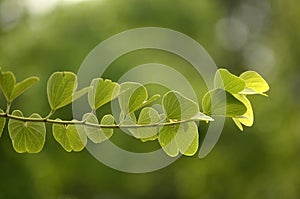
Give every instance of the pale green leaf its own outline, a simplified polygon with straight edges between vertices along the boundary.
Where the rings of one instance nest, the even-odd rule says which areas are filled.
[[[69,125],[57,124],[53,124],[52,129],[53,135],[56,141],[68,152],[75,151],[75,152],[82,151],[86,145],[87,141],[87,137],[86,136],[82,125]],[[60,121],[60,118],[56,120]]]
[[[137,123],[139,125],[155,124],[160,122],[160,117],[158,112],[154,109],[150,107],[146,107],[141,110]],[[144,139],[144,141],[148,140],[148,138],[151,140],[153,140],[158,132],[158,128],[156,127],[144,127],[142,128],[130,129],[130,131],[136,138],[140,139]]]
[[[48,81],[47,88],[48,101],[52,110],[56,110],[62,107],[67,105],[72,102],[72,98],[73,94],[77,87],[77,78],[75,74],[71,72],[54,72],[50,77]]]
[[[15,85],[12,93],[10,97],[10,101],[13,101],[14,100],[28,89],[33,86],[33,85],[39,81],[39,78],[37,77],[30,77],[16,84]]]
[[[244,114],[245,113],[247,109],[245,105],[231,94],[221,89],[215,89],[206,93],[202,100],[202,107],[205,114],[212,115],[220,116],[233,117],[240,116]]]
[[[191,156],[195,154],[198,148],[199,142],[199,138],[197,125],[193,122],[182,124],[180,125],[164,126],[162,130],[159,133],[158,140],[163,149],[169,156],[174,157],[175,157],[180,153],[187,156]]]
[[[249,95],[254,94],[258,94],[265,95],[264,93],[268,91],[269,90],[269,86],[268,84],[257,72],[253,71],[246,71],[240,75],[240,79],[241,78],[245,81],[246,85],[245,89],[239,93],[241,94],[245,94]]]
[[[89,91],[88,95],[88,99],[90,107],[94,110],[96,110],[102,106],[103,105],[111,101],[116,98],[119,94],[120,90],[120,85],[115,82],[113,82],[110,80],[104,80],[101,78],[96,78],[98,79],[94,79],[91,84],[92,89]]]
[[[183,95],[176,91],[168,91],[163,97],[162,102],[166,115],[167,119],[172,120],[182,120],[189,119],[196,115],[199,111],[199,108],[197,103],[183,96]]]
[[[3,131],[4,128],[6,123],[6,119],[4,117],[0,117],[0,138],[1,138]],[[0,108],[0,113],[2,114],[5,112],[1,109]]]
[[[187,123],[180,125],[180,126],[176,135],[175,140],[179,150],[181,154],[188,156],[193,156],[196,152],[198,148],[199,142],[199,138],[198,129],[197,125],[193,122],[189,122],[191,123]]]
[[[103,128],[99,128],[84,126],[84,129],[88,137],[92,142],[96,143],[100,143],[108,139],[112,136],[113,132],[113,129]],[[97,117],[93,114],[92,113],[88,113],[83,116],[83,120],[84,120],[89,123],[95,124],[99,124]],[[102,118],[101,123],[103,125],[113,125],[114,123],[114,119],[112,115],[106,115]]]
[[[10,99],[14,89],[16,82],[16,81],[15,77],[13,73],[9,71],[7,72],[2,72],[1,67],[0,69],[0,86],[3,93],[5,97],[8,102],[11,102]]]
[[[172,157],[176,157],[179,153],[179,150],[175,140],[175,137],[179,128],[179,125],[174,125],[172,126],[164,126],[160,132],[159,131],[158,139],[159,143],[166,154]]]
[[[245,84],[244,80],[232,74],[226,69],[220,69],[216,72],[215,76],[214,81],[215,88],[222,88],[230,93],[235,94],[240,92],[245,89]]]
[[[46,131],[45,123],[41,122],[25,122],[18,120],[10,119],[9,123],[8,124],[8,128],[9,134],[13,144],[14,149],[19,153],[25,153],[23,152],[33,153],[37,153],[41,151],[45,143]],[[22,111],[16,110],[14,111],[13,111],[12,115],[19,117],[23,117]],[[41,116],[35,113],[30,116],[30,118],[36,118],[40,120]]]
[[[148,93],[146,89],[143,85],[139,83],[129,82],[125,82],[120,85],[121,89],[120,94],[118,98],[120,107],[124,115],[135,112],[137,110],[151,103],[156,100],[160,97],[159,95],[155,95],[148,99]]]

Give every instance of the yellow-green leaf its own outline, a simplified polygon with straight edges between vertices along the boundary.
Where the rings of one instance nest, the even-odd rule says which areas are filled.
[[[103,105],[111,101],[116,98],[119,94],[120,90],[120,85],[115,82],[113,82],[110,80],[104,80],[101,78],[97,78],[92,81],[91,86],[92,89],[89,91],[88,96],[89,103],[90,107],[94,110],[96,110],[102,106]]]
[[[220,69],[216,72],[215,76],[214,81],[215,88],[222,88],[230,93],[235,94],[240,92],[244,90],[245,86],[245,83],[243,79],[232,74],[226,69]]]
[[[242,94],[248,94],[246,95],[256,94],[267,95],[263,93],[267,92],[269,90],[269,86],[268,84],[261,75],[254,71],[246,71],[240,75],[240,79],[241,78],[245,81],[246,85],[245,89],[239,93]]]
[[[37,153],[41,151],[45,143],[46,131],[45,123],[41,122],[26,122],[18,120],[10,119],[8,123],[8,128],[9,134],[13,144],[14,149],[19,153],[25,153],[23,152],[33,153]],[[12,115],[19,117],[23,117],[22,111],[16,110],[14,111],[13,111]],[[41,116],[35,113],[30,116],[30,118],[41,119]]]
[[[82,125],[69,125],[57,124],[53,124],[52,129],[55,140],[68,152],[75,151],[75,152],[82,151],[86,145],[87,141],[87,137],[86,136]],[[58,121],[60,121],[59,118]]]

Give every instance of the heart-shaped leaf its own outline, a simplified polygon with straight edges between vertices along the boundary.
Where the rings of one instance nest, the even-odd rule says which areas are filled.
[[[235,117],[243,115],[246,111],[247,109],[245,105],[231,94],[221,89],[215,89],[206,93],[202,100],[202,107],[205,114],[211,115],[222,116],[231,117]]]
[[[230,73],[228,70],[224,69],[220,69],[216,72],[215,76],[214,81],[215,88],[222,88],[230,93],[235,94],[240,92],[244,90],[245,86],[245,84],[244,80]]]
[[[104,80],[101,78],[97,78],[92,81],[91,86],[92,89],[89,91],[88,96],[89,103],[90,107],[94,110],[96,110],[102,106],[103,105],[111,101],[116,98],[119,94],[120,90],[120,85],[110,80]]]
[[[155,95],[148,99],[148,94],[147,90],[143,85],[139,83],[129,82],[125,82],[121,84],[121,89],[119,97],[119,104],[122,111],[125,115],[132,113],[141,108],[151,103],[156,100],[160,97],[159,95]]]
[[[163,128],[159,133],[158,139],[160,144],[165,152],[171,157],[175,157],[180,153],[187,156],[191,156],[195,154],[198,148],[199,138],[197,125],[193,122],[189,122],[191,123],[180,124],[182,125],[164,126]]]
[[[25,153],[23,152],[33,153],[37,153],[41,151],[44,145],[45,141],[46,132],[45,123],[41,122],[25,122],[17,120],[11,119],[10,120],[8,124],[8,128],[9,134],[13,144],[14,149],[19,153]],[[23,117],[22,111],[16,110],[14,111],[13,111],[12,115],[19,117]],[[34,119],[41,119],[41,116],[35,113],[30,116],[30,118]]]
[[[169,91],[163,96],[162,103],[168,120],[183,120],[190,119],[194,116],[199,112],[199,108],[197,103],[183,96],[183,95],[176,91]]]
[[[35,77],[30,77],[18,83],[16,83],[16,79],[13,73],[9,71],[7,72],[2,72],[0,67],[0,86],[3,93],[7,101],[11,103],[13,101],[19,96],[31,87],[38,81],[39,81],[39,78]]]
[[[141,110],[137,123],[138,125],[142,125],[159,123],[160,121],[160,116],[158,112],[154,109],[150,107],[146,107]],[[143,139],[145,142],[148,138],[151,140],[155,139],[155,136],[158,132],[158,128],[156,127],[144,127],[142,128],[130,129],[130,131],[135,137],[139,139]]]
[[[88,137],[92,142],[96,143],[100,143],[110,138],[113,134],[113,129],[105,128],[99,128],[84,126],[84,129]],[[88,113],[83,116],[83,120],[84,120],[89,123],[94,124],[99,124],[97,117],[93,114],[92,113]],[[115,120],[113,116],[109,114],[110,115],[105,115],[101,120],[101,125],[113,125]]]
[[[245,89],[239,93],[242,94],[248,94],[246,95],[256,94],[267,95],[263,93],[267,92],[269,90],[269,86],[268,84],[257,72],[253,71],[246,71],[240,75],[240,79],[241,78],[245,81],[246,85]]]
[[[4,117],[0,117],[0,138],[1,138],[3,131],[4,128],[6,123],[6,119]],[[0,109],[0,114],[3,114],[4,113],[3,110]]]
[[[69,125],[57,124],[53,124],[52,129],[55,140],[68,152],[75,151],[75,152],[82,151],[86,145],[87,141],[87,137],[86,136],[82,125]],[[60,118],[56,120],[60,121]]]
[[[250,102],[245,95],[235,94],[234,97],[238,99],[240,101],[245,105],[247,109],[246,113],[244,113],[241,117],[233,118],[232,118],[235,123],[241,131],[243,131],[243,127],[242,124],[246,126],[251,127],[253,125],[254,119],[253,110]]]
[[[85,94],[89,91],[89,88],[83,88],[82,90],[75,92],[77,88],[77,77],[74,73],[70,72],[54,72],[50,77],[47,84],[47,91],[48,99],[51,109],[54,111],[67,105],[79,98]]]

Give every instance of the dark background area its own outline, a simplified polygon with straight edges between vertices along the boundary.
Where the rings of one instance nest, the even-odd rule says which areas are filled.
[[[29,9],[24,0],[0,0],[0,65],[4,71],[13,71],[19,80],[32,75],[40,77],[40,82],[16,101],[12,108],[21,109],[27,115],[36,112],[45,116],[49,111],[46,92],[47,78],[55,71],[72,71],[76,73],[87,54],[100,42],[117,33],[134,28],[150,26],[169,28],[184,33],[199,42],[212,57],[219,67],[225,67],[234,73],[238,74],[246,70],[256,70],[270,83],[271,89],[268,93],[268,98],[260,97],[252,98],[255,114],[255,125],[251,128],[247,128],[241,134],[232,121],[227,120],[222,134],[213,151],[203,159],[196,157],[183,157],[164,169],[146,174],[130,174],[117,171],[102,164],[92,157],[86,150],[79,153],[66,153],[54,139],[49,125],[45,148],[38,154],[18,154],[14,150],[6,130],[0,139],[0,198],[55,199],[99,198],[106,199],[131,198],[213,199],[292,198],[300,198],[300,139],[299,104],[300,94],[299,90],[300,78],[299,68],[300,60],[300,45],[299,2],[294,0],[231,1],[211,0],[196,1],[176,0],[120,0],[86,1],[74,4],[60,4],[44,13],[36,13]],[[147,63],[155,52],[135,52],[113,63],[125,67],[139,63]],[[163,53],[156,61],[175,66],[179,62]],[[69,120],[72,116],[71,107],[68,106],[55,115]],[[121,71],[113,71],[106,76],[115,80]],[[3,95],[0,99],[1,109],[5,108]]]

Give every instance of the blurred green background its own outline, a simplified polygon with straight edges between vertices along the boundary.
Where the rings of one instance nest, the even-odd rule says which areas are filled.
[[[130,174],[117,171],[107,167],[96,160],[86,151],[78,153],[67,153],[54,140],[49,129],[45,146],[42,152],[34,155],[18,154],[13,150],[7,131],[2,135],[0,142],[0,198],[53,199],[75,199],[79,198],[106,199],[140,198],[205,199],[244,199],[261,198],[267,199],[288,198],[293,199],[300,198],[300,124],[299,120],[300,82],[299,66],[300,62],[300,22],[299,1],[291,0],[232,0],[228,1],[216,0],[189,1],[185,0],[115,0],[85,1],[74,3],[75,1],[57,1],[54,5],[42,0],[0,0],[0,65],[5,71],[12,70],[19,80],[31,75],[40,76],[41,82],[16,101],[13,108],[23,110],[26,115],[37,112],[45,116],[49,111],[46,95],[46,82],[52,72],[66,70],[77,72],[83,60],[96,45],[110,36],[129,29],[148,26],[164,27],[179,31],[191,37],[203,45],[218,66],[227,68],[237,74],[246,70],[257,70],[267,79],[271,87],[268,98],[260,97],[252,98],[255,111],[255,123],[252,128],[248,128],[241,134],[229,119],[220,138],[214,149],[206,158],[190,157],[183,157],[171,165],[161,170],[144,174]],[[149,62],[161,62],[168,65],[180,65],[180,61],[167,55],[155,56],[158,52],[144,52],[142,57],[138,52],[113,63],[124,67]],[[56,116],[71,119],[71,107],[65,107]],[[117,80],[121,71],[112,71],[108,77]],[[186,66],[186,76],[193,77]],[[1,108],[4,108],[3,96],[0,98]]]

